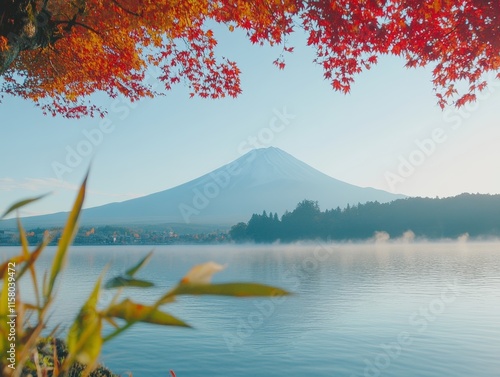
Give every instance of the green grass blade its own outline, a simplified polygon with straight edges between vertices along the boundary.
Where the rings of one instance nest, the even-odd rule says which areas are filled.
[[[154,286],[154,283],[148,281],[136,279],[126,276],[120,276],[113,278],[106,282],[105,287],[107,289],[119,288],[126,287],[130,287],[145,288]]]
[[[25,230],[24,229],[18,217],[17,221],[20,235],[22,249],[22,253],[25,263],[17,275],[17,279],[20,279],[29,268],[32,280],[34,292],[35,292],[36,306],[40,308],[40,293],[34,264],[48,242],[46,237],[33,253],[29,253],[29,248]]]
[[[40,196],[27,199],[20,201],[14,204],[10,207],[0,216],[0,220],[4,219],[5,217],[14,211],[31,203],[39,200],[48,195],[46,194],[42,195],[40,195]]]
[[[20,237],[21,247],[22,254],[25,259],[29,259],[29,250],[27,238],[26,233],[21,223],[19,218],[17,218],[17,224]]]
[[[34,265],[36,262],[41,253],[50,242],[50,238],[46,237],[37,247],[34,251],[29,254],[25,259],[26,263],[18,273],[18,279],[20,279],[24,274],[28,268],[29,268],[33,278],[35,273]]]
[[[291,294],[287,291],[276,287],[255,283],[222,283],[218,284],[180,284],[165,296],[163,299],[167,299],[172,296],[181,295],[219,295],[241,297],[251,297],[262,296],[266,297],[273,296],[283,296]]]
[[[167,313],[160,311],[154,306],[149,306],[136,303],[128,299],[126,299],[120,303],[112,306],[107,309],[105,313],[106,317],[117,318],[123,319],[129,323],[142,322],[166,326],[170,326],[191,327],[181,320]]]
[[[41,303],[41,302],[39,286],[38,279],[35,267],[35,264],[42,252],[45,248],[51,241],[51,237],[45,237],[42,241],[32,253],[30,254],[28,259],[18,274],[18,279],[20,279],[29,268],[34,290],[36,295],[36,303],[39,308]]]
[[[125,274],[131,277],[133,277],[135,273],[147,263],[148,263],[151,258],[153,254],[153,251],[151,251],[137,264],[133,267],[126,271]]]
[[[45,290],[45,296],[46,300],[51,296],[55,282],[64,265],[69,247],[77,231],[77,225],[79,217],[85,197],[86,187],[88,176],[88,172],[80,188],[76,199],[58,244],[58,248],[54,258],[47,286]]]
[[[70,354],[68,359],[75,359],[84,364],[93,365],[97,360],[99,356],[103,342],[101,333],[102,325],[101,317],[97,310],[97,305],[100,292],[100,288],[104,271],[97,281],[95,286],[91,294],[85,304],[83,305],[68,334],[68,349]]]

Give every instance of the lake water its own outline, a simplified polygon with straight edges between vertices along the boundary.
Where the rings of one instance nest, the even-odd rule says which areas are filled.
[[[276,285],[293,291],[295,295],[280,299],[207,297],[182,297],[175,303],[163,308],[193,325],[194,329],[171,328],[140,324],[105,345],[102,357],[104,364],[119,374],[133,373],[134,377],[151,376],[166,377],[170,368],[180,377],[218,376],[243,377],[325,376],[352,377],[500,377],[500,243],[430,243],[426,244],[376,245],[212,246],[158,246],[152,261],[137,275],[155,282],[157,287],[147,290],[130,290],[128,294],[138,301],[149,303],[178,281],[193,265],[211,260],[229,266],[214,277],[214,281],[252,281]],[[87,297],[96,279],[107,263],[112,262],[107,277],[124,272],[153,247],[72,247],[70,260],[59,290],[57,309],[50,321],[68,327],[77,311],[77,305]],[[48,250],[40,266],[43,270],[49,266],[53,248]],[[112,294],[105,292],[100,299],[101,305],[108,304]],[[15,253],[17,248],[1,248],[0,252],[5,255]],[[27,298],[28,285],[21,284]]]

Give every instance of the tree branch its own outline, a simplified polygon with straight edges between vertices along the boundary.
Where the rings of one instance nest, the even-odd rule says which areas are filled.
[[[120,4],[119,4],[117,0],[112,0],[113,3],[121,9],[127,13],[134,16],[138,17],[142,17],[142,14],[133,12],[127,9]]]
[[[98,31],[91,27],[85,24],[79,22],[75,20],[75,16],[74,18],[68,21],[67,21],[58,20],[54,21],[54,25],[65,24],[68,26],[64,29],[67,31],[71,31],[72,27],[75,26],[79,26],[91,31],[97,35],[101,35]]]

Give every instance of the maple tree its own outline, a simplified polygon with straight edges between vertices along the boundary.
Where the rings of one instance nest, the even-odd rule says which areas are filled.
[[[91,94],[102,91],[113,97],[122,94],[133,101],[157,94],[146,80],[148,69],[156,66],[161,73],[158,77],[166,90],[181,81],[190,87],[191,95],[214,98],[237,95],[241,92],[238,66],[234,61],[215,56],[217,41],[208,24],[213,22],[226,25],[230,31],[243,29],[252,43],[282,45],[285,53],[294,49],[286,43],[287,36],[300,29],[308,35],[308,44],[316,49],[316,62],[324,68],[324,76],[336,91],[349,92],[355,75],[377,63],[378,57],[385,54],[401,56],[409,67],[432,65],[434,86],[440,107],[450,104],[461,106],[476,99],[477,93],[485,89],[484,72],[494,72],[500,78],[500,0],[311,0],[307,1],[293,0],[183,0],[166,1],[148,0],[4,0],[0,11],[0,93],[17,96],[34,101],[47,113],[75,117],[104,113],[92,101]],[[284,69],[284,58],[282,53],[274,63]],[[465,83],[467,87],[459,93],[456,88]]]

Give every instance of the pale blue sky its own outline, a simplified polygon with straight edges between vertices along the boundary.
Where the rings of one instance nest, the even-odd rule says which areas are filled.
[[[261,147],[276,146],[331,176],[355,185],[372,187],[413,196],[450,196],[465,192],[500,193],[500,110],[500,82],[492,81],[491,91],[475,105],[458,112],[453,108],[441,111],[436,104],[431,81],[431,69],[406,69],[402,60],[392,57],[383,57],[376,67],[359,75],[349,96],[334,92],[323,78],[321,68],[312,63],[314,52],[305,46],[305,39],[299,35],[291,39],[295,52],[287,55],[287,68],[280,72],[271,62],[280,54],[280,48],[252,46],[240,33],[219,33],[219,54],[237,61],[242,71],[243,94],[237,99],[211,100],[189,99],[188,89],[181,84],[165,96],[139,102],[131,109],[125,100],[98,99],[103,106],[110,107],[108,131],[88,155],[77,161],[71,171],[55,171],[54,166],[66,165],[67,148],[74,149],[86,139],[84,132],[95,134],[102,119],[67,120],[45,116],[29,102],[7,97],[0,106],[0,212],[17,200],[52,191],[51,197],[26,208],[23,215],[68,211],[73,200],[75,187],[79,184],[93,156],[87,207],[123,200],[167,189],[191,180],[239,157],[244,142],[256,136]],[[266,129],[276,112],[285,110],[296,117],[280,132],[269,133]],[[425,144],[427,155],[420,151],[416,142],[435,136],[435,146]],[[401,159],[413,161],[414,168],[403,163]]]

